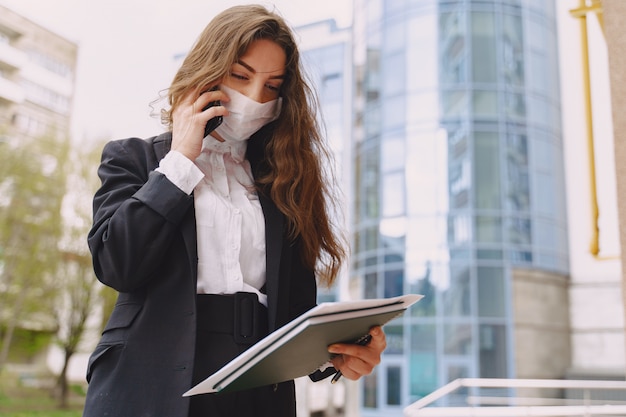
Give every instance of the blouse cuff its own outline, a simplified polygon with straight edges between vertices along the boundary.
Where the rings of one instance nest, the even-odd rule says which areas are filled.
[[[181,153],[177,151],[169,151],[160,162],[159,166],[155,171],[159,172],[165,175],[167,179],[171,181],[175,185],[188,195],[190,195],[198,183],[203,179],[204,175],[200,169],[189,159]]]

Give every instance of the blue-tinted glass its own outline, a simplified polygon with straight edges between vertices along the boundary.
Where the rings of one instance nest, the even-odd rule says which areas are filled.
[[[409,293],[425,295],[424,298],[418,303],[411,307],[411,316],[418,317],[434,316],[436,313],[436,288],[430,280],[430,274],[410,284],[409,287]]]
[[[474,176],[475,178],[474,184],[475,206],[479,209],[499,209],[501,206],[500,161],[498,137],[496,133],[490,132],[475,132]]]
[[[404,329],[400,322],[399,326],[391,323],[385,326],[385,335],[387,344],[384,353],[385,355],[396,354],[403,354],[404,350]]]
[[[374,368],[373,372],[369,375],[365,375],[362,379],[363,395],[362,399],[364,408],[375,408],[378,406],[377,385],[377,368]]]
[[[401,295],[405,292],[403,290],[404,278],[404,270],[391,270],[384,272],[384,298],[393,297]]]
[[[382,126],[383,130],[388,131],[395,129],[404,128],[406,121],[406,99],[404,95],[401,95],[385,99],[385,103],[382,109]]]
[[[404,172],[395,172],[397,173],[384,174],[382,180],[382,200],[383,208],[382,213],[384,217],[393,217],[403,215],[405,212],[405,195]]]
[[[480,317],[505,317],[506,313],[506,306],[508,298],[505,289],[505,280],[503,267],[477,267],[477,274],[478,302],[478,311]]]
[[[393,20],[392,24],[389,20],[385,26],[383,36],[383,49],[386,54],[391,54],[397,52],[403,52],[405,45],[406,34],[405,31],[405,20]]]
[[[441,82],[445,84],[453,84],[465,82],[467,79],[468,66],[467,65],[467,43],[465,33],[466,28],[465,21],[465,13],[456,11],[449,13],[441,13],[439,21],[440,29],[439,33],[440,37],[440,70]]]
[[[466,91],[462,90],[441,91],[441,105],[442,117],[450,119],[461,118],[469,113],[468,96]]]
[[[377,283],[377,272],[372,272],[374,273],[369,273],[365,275],[364,286],[364,298],[369,299],[378,298]]]
[[[504,255],[504,252],[500,249],[477,249],[476,252],[476,258],[479,260],[499,260],[503,259]]]
[[[472,53],[472,78],[475,83],[497,83],[497,60],[496,39],[494,15],[492,13],[478,12],[471,13]]]
[[[475,218],[476,242],[485,243],[498,243],[502,242],[502,222],[500,216],[478,216]]]
[[[520,93],[507,93],[504,95],[505,107],[505,115],[510,119],[516,119],[522,121],[525,119],[526,113],[526,107],[525,96]]]
[[[405,71],[406,67],[404,54],[399,53],[399,54],[390,55],[385,58],[382,63],[383,67],[383,76],[382,89],[383,95],[387,97],[403,93],[406,89],[406,78]]]
[[[466,316],[470,314],[471,310],[471,291],[470,270],[469,266],[463,265],[450,265],[449,287],[442,291],[443,307],[442,313],[446,316]]]
[[[532,242],[531,223],[529,218],[521,217],[514,217],[506,220],[506,231],[508,238],[508,242],[512,244],[530,245]]]
[[[472,350],[471,348],[472,344],[472,328],[470,324],[449,324],[444,326],[444,353],[447,355],[470,355]]]
[[[389,366],[387,369],[387,405],[401,405],[402,382],[401,373],[401,368],[396,366]]]
[[[387,172],[404,168],[406,155],[405,150],[405,140],[403,135],[394,135],[394,136],[385,138],[381,143],[381,172]]]
[[[507,353],[506,330],[505,325],[489,325],[485,324],[480,326],[479,330],[480,374],[480,378],[508,378],[507,365]]]
[[[524,84],[524,51],[523,46],[524,42],[521,16],[517,15],[505,14],[502,16],[503,22],[502,29],[503,35],[501,41],[502,41],[503,53],[501,66],[504,77],[504,82],[508,85],[513,85],[520,86]]]
[[[425,324],[411,326],[411,347],[409,367],[410,385],[410,395],[419,398],[429,394],[439,387],[437,371],[437,346],[436,342],[437,338],[435,325]]]
[[[478,118],[496,119],[498,117],[500,109],[499,110],[498,96],[495,91],[475,90],[472,95],[473,101],[472,103],[474,116]]]
[[[457,216],[450,216],[448,219],[448,241],[451,246],[458,244],[470,242],[472,238],[471,222],[469,216],[465,215],[459,215]]]

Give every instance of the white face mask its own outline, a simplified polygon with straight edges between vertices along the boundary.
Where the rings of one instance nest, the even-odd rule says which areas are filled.
[[[277,119],[280,113],[282,105],[282,97],[265,103],[260,103],[253,100],[233,89],[226,86],[221,85],[220,89],[224,91],[229,96],[230,101],[221,104],[231,113],[227,116],[224,116],[223,121],[215,130],[226,142],[241,141],[247,140],[253,134],[267,124]]]

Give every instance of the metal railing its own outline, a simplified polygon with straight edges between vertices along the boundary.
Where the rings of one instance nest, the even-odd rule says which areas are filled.
[[[626,416],[626,381],[570,380],[528,379],[498,379],[465,378],[454,381],[440,388],[405,408],[403,413],[407,417],[454,417],[485,416],[496,417],[541,416],[563,417],[586,416]]]

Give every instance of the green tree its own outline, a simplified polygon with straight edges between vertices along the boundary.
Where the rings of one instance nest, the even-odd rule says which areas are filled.
[[[64,255],[56,273],[53,309],[55,319],[59,330],[56,336],[56,341],[63,353],[63,364],[56,383],[56,392],[60,408],[68,407],[69,391],[67,372],[70,360],[78,350],[87,328],[87,321],[98,302],[97,298],[99,294],[87,244],[86,237],[91,226],[92,216],[91,200],[99,183],[96,173],[101,147],[73,147],[70,160],[70,169],[67,180],[68,188],[63,207],[64,235],[60,245]]]
[[[36,140],[13,143],[6,141],[0,143],[0,255],[0,321],[2,332],[0,343],[0,372],[5,365],[16,327],[32,324],[53,330],[54,323],[50,321],[47,312],[48,290],[61,260],[59,243],[63,232],[61,208],[66,189],[67,170],[70,145],[68,140],[50,136]]]

